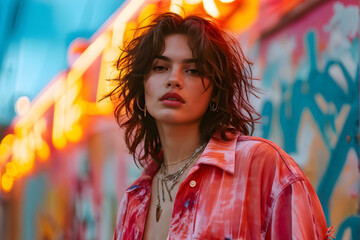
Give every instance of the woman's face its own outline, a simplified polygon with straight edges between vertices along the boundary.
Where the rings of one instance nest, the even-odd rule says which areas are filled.
[[[208,79],[204,79],[204,85],[200,77],[191,51],[187,43],[187,39],[186,35],[178,34],[175,34],[165,37],[165,48],[163,53],[154,60],[153,65],[148,78],[144,81],[146,107],[149,113],[155,118],[158,123],[177,124],[175,125],[183,124],[200,123],[202,117],[208,108],[212,93],[212,86]]]

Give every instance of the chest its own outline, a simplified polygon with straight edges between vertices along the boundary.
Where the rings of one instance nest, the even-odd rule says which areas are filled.
[[[156,176],[152,181],[151,188],[150,200],[144,229],[143,240],[153,240],[166,239],[169,232],[172,215],[175,197],[179,187],[177,184],[172,191],[168,193],[166,189],[158,183]],[[171,202],[170,199],[169,193],[171,196]]]
[[[262,197],[260,192],[253,192],[249,194],[246,184],[223,171],[218,171],[214,168],[202,168],[197,174],[189,175],[180,185],[173,203],[163,205],[163,211],[160,222],[155,222],[156,209],[154,205],[156,193],[152,188],[142,196],[135,197],[130,195],[123,232],[124,239],[216,239],[261,239],[260,236],[264,213],[261,209],[261,204],[266,201]],[[245,237],[250,236],[249,232],[255,232],[259,234],[250,238]],[[250,230],[248,224],[250,221],[252,228],[258,228]],[[205,170],[207,174],[200,174]],[[257,188],[251,187],[252,191]]]

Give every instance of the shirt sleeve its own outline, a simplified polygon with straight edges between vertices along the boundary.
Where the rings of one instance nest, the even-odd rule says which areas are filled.
[[[122,239],[121,232],[121,231],[123,227],[126,215],[127,210],[127,206],[128,200],[126,192],[119,206],[116,223],[114,233],[114,240],[118,240]]]
[[[302,180],[298,180],[292,183],[283,189],[275,200],[272,212],[271,221],[266,235],[266,239],[305,239],[318,240],[329,239],[326,222],[320,202],[313,188],[306,178]]]

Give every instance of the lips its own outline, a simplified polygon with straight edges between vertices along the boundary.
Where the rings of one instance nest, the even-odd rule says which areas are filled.
[[[174,101],[178,102],[185,103],[184,99],[178,94],[176,93],[167,93],[163,95],[160,99],[160,101]]]

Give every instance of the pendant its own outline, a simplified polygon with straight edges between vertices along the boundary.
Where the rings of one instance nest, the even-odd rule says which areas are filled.
[[[160,205],[157,205],[156,208],[156,222],[158,222],[161,216],[162,210]]]
[[[171,190],[169,190],[167,183],[166,181],[165,183],[164,183],[169,196],[170,202],[174,202],[173,201],[171,194]]]

